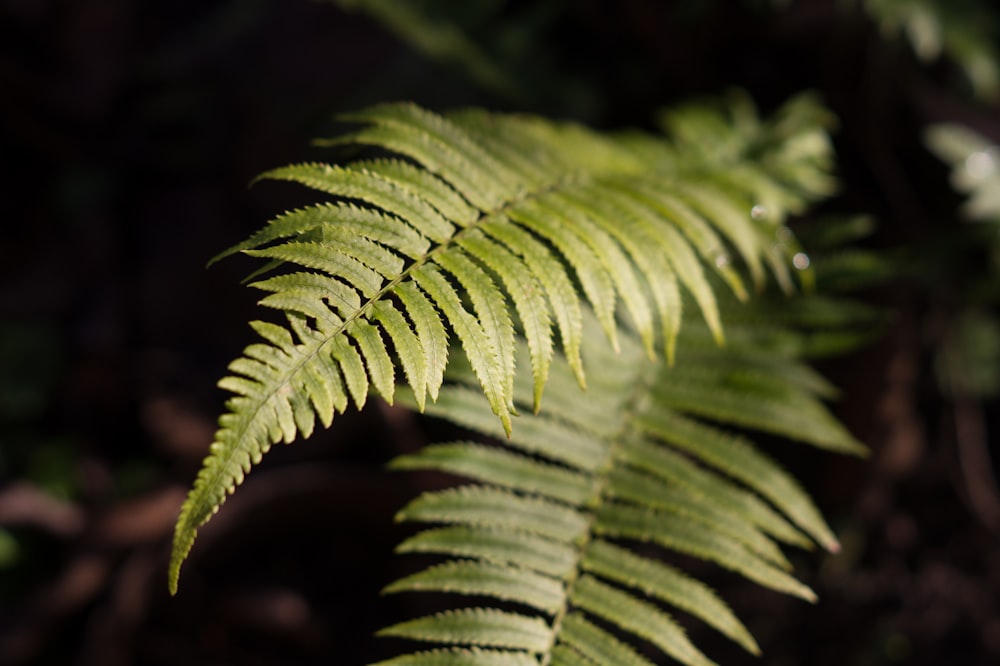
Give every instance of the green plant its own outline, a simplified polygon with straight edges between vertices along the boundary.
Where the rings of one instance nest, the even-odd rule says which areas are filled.
[[[994,15],[986,4],[972,0],[945,1],[941,0],[864,0],[863,5],[886,36],[893,36],[902,33],[910,44],[916,56],[923,62],[933,62],[944,56],[956,64],[974,94],[984,98],[994,97],[1000,89],[1000,68],[995,47],[995,28]]]
[[[766,267],[786,292],[794,291],[793,272],[810,284],[811,268],[785,221],[834,189],[827,112],[808,95],[793,99],[763,122],[745,96],[733,93],[725,104],[691,104],[662,114],[663,137],[634,131],[601,135],[576,124],[468,110],[440,116],[408,104],[381,105],[343,118],[362,127],[322,144],[375,146],[383,154],[343,166],[298,164],[268,172],[262,178],[296,181],[336,199],[286,213],[218,258],[241,252],[268,260],[251,285],[267,293],[260,304],[282,311],[288,323],[253,322],[263,341],[249,346],[220,385],[236,394],[178,521],[170,571],[171,590],[200,525],[207,521],[272,444],[311,435],[317,421],[326,426],[353,401],[360,410],[372,392],[391,402],[399,392],[411,406],[505,439],[502,446],[448,443],[396,461],[396,468],[437,468],[475,479],[478,484],[423,496],[401,512],[401,519],[447,524],[406,541],[403,550],[442,552],[453,559],[391,585],[388,591],[437,590],[491,597],[518,604],[517,613],[479,606],[396,625],[385,633],[457,646],[403,657],[390,663],[645,663],[639,653],[593,622],[594,617],[651,642],[683,664],[711,663],[644,593],[698,616],[752,652],[759,650],[749,634],[707,587],[646,554],[639,541],[716,562],[760,584],[810,600],[814,593],[791,577],[777,542],[836,550],[836,539],[798,484],[733,428],[763,431],[843,453],[864,451],[820,403],[833,389],[800,361],[807,339],[780,324],[780,310],[737,305],[748,297],[744,278],[763,291]],[[800,301],[804,323],[829,321],[829,303]]]
[[[432,526],[404,541],[400,551],[438,555],[442,561],[387,586],[386,593],[433,592],[472,597],[466,606],[392,625],[381,634],[434,644],[382,664],[647,664],[657,650],[684,665],[712,663],[672,617],[673,608],[699,619],[754,654],[760,650],[747,629],[707,586],[670,562],[674,554],[708,560],[766,587],[810,600],[814,592],[794,578],[780,545],[837,549],[837,540],[804,490],[752,441],[776,436],[847,454],[865,451],[821,403],[837,392],[804,361],[855,346],[872,330],[870,310],[829,298],[829,292],[877,282],[888,270],[874,253],[840,248],[870,226],[864,217],[814,229],[811,248],[838,247],[830,254],[806,254],[785,222],[834,192],[831,115],[810,95],[799,96],[762,121],[746,95],[732,92],[723,103],[680,105],[660,115],[661,136],[637,131],[598,133],[578,124],[471,109],[439,115],[409,104],[380,105],[340,118],[358,128],[319,144],[369,152],[347,165],[301,164],[270,171],[261,178],[295,181],[335,198],[286,214],[218,258],[241,252],[269,260],[252,278],[286,323],[254,322],[264,341],[248,347],[220,385],[234,392],[215,442],[178,521],[170,573],[171,589],[198,530],[274,443],[292,441],[374,394],[466,427],[481,437],[442,444],[394,460],[394,470],[437,469],[471,483],[423,495],[401,510],[398,519]],[[578,69],[559,68],[545,37],[558,31],[563,4],[452,3],[342,0],[375,16],[403,39],[510,103],[599,112],[603,103]],[[887,37],[902,31],[922,63],[946,57],[980,100],[996,94],[997,72],[987,6],[969,2],[977,16],[928,0],[858,2]],[[992,281],[962,291],[981,295],[941,345],[941,373],[956,395],[987,394],[996,384]],[[995,153],[963,128],[934,128],[927,144],[955,166],[955,186],[974,195],[967,211],[980,219],[995,216]],[[692,1],[661,11],[691,20],[713,4]],[[765,14],[781,3],[744,3]],[[764,294],[771,280],[785,295]]]

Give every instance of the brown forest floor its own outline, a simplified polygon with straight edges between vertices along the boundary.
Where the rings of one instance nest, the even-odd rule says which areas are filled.
[[[330,6],[304,1],[198,2],[0,2],[0,226],[0,664],[189,665],[358,664],[391,654],[392,644],[371,636],[381,626],[414,613],[413,600],[381,597],[377,591],[407,566],[390,553],[405,532],[391,521],[395,509],[438,477],[388,474],[381,467],[391,457],[435,437],[444,427],[385,406],[341,418],[331,431],[271,454],[199,538],[175,599],[166,593],[165,567],[175,515],[212,435],[224,395],[213,385],[249,338],[254,296],[238,284],[250,265],[235,258],[205,271],[206,258],[249,234],[276,211],[304,202],[298,192],[277,186],[245,187],[255,174],[279,164],[321,156],[306,141],[327,128],[329,113],[387,97],[426,96],[432,106],[452,103],[440,100],[441,72],[414,68],[409,52],[371,23]],[[869,463],[782,451],[844,540],[840,556],[795,555],[797,571],[821,596],[814,607],[739,583],[707,568],[700,572],[736,607],[766,651],[759,661],[691,628],[720,663],[792,665],[1000,664],[1000,528],[987,441],[1000,430],[997,405],[944,401],[936,388],[923,330],[937,307],[923,290],[898,283],[873,296],[895,314],[883,340],[825,369],[845,393],[835,408],[855,434],[874,449]],[[887,247],[913,239],[905,182],[877,139],[860,150],[849,132],[841,138],[848,205],[873,208],[888,221],[879,241]],[[858,60],[815,63],[818,84],[846,123],[886,103],[857,79]],[[775,84],[757,64],[736,62],[703,85],[708,92],[735,81],[778,99],[812,71]]]

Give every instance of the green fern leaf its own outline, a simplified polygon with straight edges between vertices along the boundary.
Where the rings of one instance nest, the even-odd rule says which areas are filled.
[[[663,484],[660,479],[622,466],[609,472],[606,493],[609,497],[630,502],[648,509],[665,512],[695,523],[700,523],[712,530],[730,537],[776,566],[788,571],[792,567],[775,543],[752,523],[744,520],[743,512],[728,513],[716,505],[712,497],[700,497],[692,493]]]
[[[622,332],[618,300],[636,323],[648,354],[660,343],[672,362],[681,326],[684,288],[694,296],[712,333],[721,340],[717,307],[700,262],[723,275],[740,294],[738,274],[717,259],[728,254],[723,237],[735,246],[758,283],[766,260],[781,278],[779,258],[769,257],[771,228],[750,218],[748,202],[764,197],[775,202],[808,201],[819,195],[829,167],[822,126],[807,103],[794,101],[771,122],[749,122],[749,108],[722,118],[711,141],[730,146],[693,160],[691,146],[646,134],[603,135],[577,125],[473,110],[442,116],[409,104],[385,104],[343,117],[361,128],[322,143],[368,145],[394,155],[340,166],[307,162],[271,170],[259,179],[293,181],[335,199],[286,213],[215,259],[239,252],[266,260],[252,284],[265,293],[260,304],[284,312],[287,325],[257,326],[264,342],[251,344],[220,385],[233,393],[214,443],[179,517],[169,571],[171,591],[197,532],[274,443],[310,435],[318,422],[326,427],[350,402],[363,407],[370,391],[391,402],[402,377],[421,409],[440,396],[451,340],[457,340],[506,437],[512,433],[517,373],[514,333],[526,337],[533,398],[525,404],[537,412],[556,352],[554,328],[576,383],[586,385],[582,355],[584,297],[614,348]],[[551,458],[590,471],[599,459],[577,443]],[[518,442],[548,455],[578,434],[562,432],[546,445],[526,423],[529,437]],[[738,182],[724,176],[737,166],[748,176]]]
[[[601,627],[611,626],[629,641],[649,641],[669,657],[689,666],[714,663],[682,631],[662,603],[701,619],[754,655],[761,650],[744,626],[710,588],[635,548],[644,542],[715,563],[765,587],[813,602],[815,594],[787,572],[791,567],[777,541],[807,546],[803,532],[832,550],[837,543],[809,499],[791,479],[747,440],[695,419],[701,403],[676,406],[674,394],[662,391],[687,363],[706,373],[753,367],[758,384],[765,378],[795,386],[803,407],[821,413],[819,398],[831,389],[786,352],[771,360],[763,352],[797,336],[784,329],[745,330],[737,324],[727,347],[698,346],[697,326],[688,330],[695,352],[676,367],[643,361],[645,347],[635,333],[619,331],[620,355],[616,356],[602,343],[603,329],[592,315],[584,327],[583,355],[589,366],[589,390],[563,402],[555,399],[541,415],[521,417],[511,438],[498,446],[462,442],[434,445],[392,462],[394,469],[443,471],[473,480],[477,484],[424,494],[402,509],[397,519],[442,525],[410,537],[399,551],[437,553],[451,559],[388,586],[390,592],[431,590],[490,597],[533,609],[551,631],[549,643],[535,654],[542,663],[651,663],[630,645]],[[481,397],[472,387],[477,381],[471,368],[458,364],[449,367],[450,380],[428,411],[489,434],[503,435]],[[576,389],[568,360],[554,357],[549,378],[560,396]],[[515,405],[530,402],[534,383],[527,379],[515,382]],[[471,639],[413,634],[409,637],[455,645]],[[785,434],[820,447],[826,443],[790,426]],[[767,424],[751,423],[757,430],[776,431]],[[469,607],[462,613],[483,613],[486,608]],[[522,341],[517,354],[529,353]],[[774,394],[775,404],[788,399]]]
[[[411,104],[383,104],[359,113],[342,115],[340,119],[372,126],[341,138],[319,143],[329,145],[340,143],[368,144],[386,148],[411,158],[448,182],[474,206],[482,211],[498,210],[512,194],[518,194],[527,189],[527,185],[502,166],[496,158],[472,140],[466,132],[446,119]]]
[[[424,354],[424,348],[419,339],[403,316],[390,301],[382,301],[372,305],[372,316],[381,326],[392,342],[406,377],[408,385],[412,388],[420,409],[423,410],[428,378],[428,360]]]
[[[752,446],[748,440],[666,410],[659,410],[654,413],[647,411],[638,417],[640,427],[671,445],[698,457],[703,462],[742,482],[773,503],[801,528],[825,548],[835,551],[839,549],[835,538],[811,501],[798,484],[772,460]]]
[[[702,666],[714,664],[688,640],[682,628],[668,615],[652,604],[637,599],[633,596],[601,582],[589,575],[584,575],[574,584],[571,602],[582,610],[611,622],[636,635],[647,640],[681,663]]]
[[[443,252],[437,256],[437,264],[451,273],[460,284],[471,301],[482,329],[497,360],[490,363],[498,372],[497,384],[503,384],[502,393],[506,401],[505,408],[510,412],[514,412],[513,404],[514,352],[514,331],[512,322],[507,310],[505,299],[489,275],[474,262],[464,255],[456,252]],[[415,273],[419,284],[420,274]]]
[[[585,657],[592,664],[620,664],[624,666],[654,666],[651,662],[641,656],[632,648],[586,619],[579,613],[570,613],[562,621],[561,639],[567,648]],[[567,659],[566,655],[561,659]]]
[[[484,528],[459,526],[437,528],[423,531],[404,541],[396,550],[401,553],[410,552],[437,553],[478,559],[499,564],[511,564],[553,576],[561,575],[571,570],[578,554],[573,546],[564,542],[553,540],[515,528]]]
[[[370,298],[380,290],[383,280],[382,276],[377,272],[356,258],[323,244],[312,242],[296,242],[259,250],[247,250],[246,253],[252,256],[277,259],[283,262],[293,262],[307,268],[323,270],[333,276],[341,278],[358,289],[364,297]]]
[[[617,504],[606,504],[597,516],[595,532],[605,536],[622,537],[656,544],[665,548],[703,559],[710,560],[763,586],[811,601],[817,599],[813,592],[780,569],[754,554],[741,543],[724,532],[707,530],[704,523],[664,513]]]
[[[525,230],[510,223],[504,218],[485,219],[481,226],[482,230],[505,245],[516,255],[520,257],[545,289],[551,308],[560,330],[564,352],[572,367],[581,386],[585,386],[585,382],[580,352],[582,341],[582,314],[577,292],[562,266],[546,247]]]
[[[686,457],[666,447],[660,446],[645,439],[636,438],[622,444],[621,456],[631,467],[652,474],[671,486],[676,486],[689,496],[708,500],[716,509],[758,526],[761,530],[786,543],[805,548],[811,546],[811,541],[779,514],[757,496],[743,489],[721,483],[718,475],[694,463]]]
[[[432,400],[436,400],[441,386],[448,357],[448,337],[439,315],[424,292],[413,283],[402,283],[393,292],[403,304],[414,326],[415,333],[423,348],[423,355],[426,362],[426,390]],[[417,385],[411,385],[415,390]]]
[[[513,432],[507,444],[528,452],[541,454],[565,465],[586,471],[592,471],[600,467],[606,455],[601,441],[584,430],[576,429],[544,419],[520,419],[517,431]],[[427,407],[427,413],[444,417],[457,423],[495,437],[504,437],[505,433],[495,419],[483,413],[479,392],[461,387],[450,387],[439,398],[436,403]]]
[[[720,235],[714,230],[709,222],[680,200],[666,192],[654,182],[642,181],[623,181],[619,179],[610,185],[628,197],[652,207],[665,219],[673,223],[694,246],[709,268],[719,275],[740,300],[746,300],[747,296],[746,289],[738,271],[734,267]]]
[[[495,650],[485,650],[475,647],[432,650],[416,653],[378,662],[371,666],[537,666],[538,662],[534,657],[523,651]]]
[[[736,207],[730,200],[718,196],[718,192],[703,183],[693,183],[685,182],[678,193],[680,199],[699,214],[714,221],[724,235],[729,239],[745,261],[756,289],[761,290],[764,284],[764,275],[761,260],[766,248],[755,229],[746,222],[745,208]]]
[[[273,242],[288,238],[313,236],[317,239],[325,239],[328,235],[335,238],[346,232],[356,237],[364,237],[396,249],[410,257],[416,258],[425,253],[429,246],[429,241],[411,228],[393,223],[391,218],[373,209],[361,208],[351,204],[319,204],[303,209],[289,212],[279,216],[247,240],[228,249],[210,260],[210,264],[237,253],[266,246]]]
[[[727,606],[705,585],[670,566],[638,555],[605,541],[598,540],[591,544],[581,562],[582,568],[606,579],[639,589],[648,595],[658,598],[697,617],[736,642],[753,654],[759,654],[760,650],[755,640]]]
[[[518,649],[530,652],[542,652],[547,648],[551,634],[549,626],[539,618],[491,609],[464,609],[450,611],[405,622],[380,630],[379,635],[400,637],[416,640]]]
[[[425,200],[446,218],[462,226],[466,226],[475,221],[479,214],[477,210],[468,204],[465,199],[445,182],[431,173],[407,162],[391,159],[381,159],[356,164],[369,172],[378,174],[396,186],[407,191],[414,196]]]
[[[284,311],[292,310],[317,319],[328,319],[322,308],[323,301],[337,312],[341,319],[360,308],[360,298],[357,291],[337,279],[310,272],[290,273],[251,283],[250,286],[273,294],[259,301],[263,305]],[[295,308],[286,307],[282,299],[291,298],[300,306]]]
[[[475,230],[459,240],[459,245],[500,277],[517,310],[529,349],[534,382],[533,410],[537,413],[540,409],[542,392],[547,379],[553,351],[550,316],[540,285],[522,261],[501,246]],[[512,372],[509,379],[513,381],[514,376]],[[508,390],[514,388],[509,383]]]
[[[331,166],[326,164],[297,164],[263,173],[258,179],[286,180],[299,183],[313,189],[333,195],[352,198],[378,207],[405,220],[411,226],[431,240],[441,242],[449,239],[453,232],[453,227],[439,212],[423,199],[397,186],[391,181],[369,171]]]
[[[582,504],[592,493],[589,477],[560,466],[541,463],[501,449],[469,443],[453,443],[427,447],[417,455],[396,457],[389,466],[393,469],[436,469],[483,482],[527,492],[542,493],[569,504]]]
[[[478,376],[494,414],[500,417],[505,433],[509,436],[511,430],[510,413],[513,409],[507,381],[501,374],[504,366],[513,365],[513,360],[501,360],[501,353],[494,342],[506,336],[508,332],[497,330],[499,326],[495,320],[487,322],[489,331],[471,314],[462,307],[458,294],[434,266],[426,265],[413,273],[414,280],[435,302],[451,325],[463,347],[472,367]],[[479,311],[490,312],[486,306]]]
[[[458,524],[496,528],[515,528],[531,533],[557,540],[572,541],[586,532],[588,525],[586,517],[577,511],[548,500],[520,496],[505,490],[476,486],[467,486],[438,493],[427,493],[412,502],[397,514],[396,520]]]
[[[454,560],[436,565],[401,579],[383,589],[384,594],[408,591],[434,591],[492,597],[501,600],[513,601],[550,614],[559,609],[564,603],[565,590],[559,580],[532,572],[482,561],[466,560]]]
[[[599,319],[607,331],[613,331],[614,289],[596,254],[571,226],[562,221],[557,212],[546,208],[537,200],[520,201],[508,211],[509,217],[524,227],[545,239],[559,251],[574,269],[584,291],[593,305]],[[608,333],[613,340],[614,333]]]

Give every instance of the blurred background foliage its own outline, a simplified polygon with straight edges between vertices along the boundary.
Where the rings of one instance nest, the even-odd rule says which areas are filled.
[[[236,259],[204,271],[207,259],[302,199],[292,186],[246,186],[255,175],[278,164],[331,157],[309,141],[332,132],[334,113],[379,101],[407,98],[434,109],[473,105],[577,119],[601,128],[654,127],[660,107],[742,87],[766,113],[803,88],[816,91],[837,117],[841,193],[815,214],[841,223],[799,219],[795,228],[829,288],[853,288],[884,317],[883,334],[859,351],[819,362],[843,392],[835,408],[856,436],[874,449],[868,464],[777,449],[830,516],[845,545],[837,558],[796,557],[797,568],[822,599],[808,608],[707,569],[703,574],[745,617],[771,664],[991,664],[1000,661],[1000,503],[995,478],[1000,354],[998,304],[1000,6],[990,0],[578,0],[284,0],[0,0],[0,166],[3,178],[0,313],[0,664],[362,664],[386,654],[371,633],[392,618],[418,614],[377,591],[400,573],[390,551],[403,534],[390,517],[413,493],[445,482],[437,476],[388,476],[384,461],[447,434],[449,426],[386,407],[347,417],[305,444],[273,452],[199,538],[180,596],[167,599],[164,569],[176,512],[212,436],[224,394],[213,387],[234,354],[249,342],[254,295],[236,286],[251,266]],[[754,663],[736,652],[719,656],[721,663]]]

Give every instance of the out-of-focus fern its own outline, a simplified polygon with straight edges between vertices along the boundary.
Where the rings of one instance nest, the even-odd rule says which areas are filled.
[[[955,63],[968,81],[974,93],[983,98],[994,97],[1000,90],[1000,68],[996,43],[1000,28],[1000,17],[996,5],[978,0],[863,0],[864,7],[879,25],[885,35],[892,36],[901,33],[911,45],[915,54],[922,62],[932,62],[944,57]]]
[[[692,643],[662,603],[698,618],[754,654],[760,649],[745,627],[707,586],[659,560],[643,542],[716,563],[762,585],[812,601],[814,593],[791,576],[779,543],[807,547],[814,541],[828,549],[837,549],[835,538],[799,484],[735,428],[763,431],[841,452],[860,453],[860,447],[818,401],[833,389],[797,358],[809,344],[791,329],[761,323],[744,311],[745,324],[727,324],[728,346],[718,347],[700,322],[686,322],[680,336],[681,357],[675,367],[645,361],[639,341],[632,333],[620,335],[621,353],[608,351],[596,323],[586,327],[583,349],[590,385],[585,393],[573,385],[571,368],[560,360],[552,365],[552,395],[543,414],[523,417],[510,439],[493,447],[466,441],[435,445],[392,462],[394,469],[434,469],[471,479],[477,483],[421,495],[399,513],[398,519],[438,525],[404,541],[399,551],[443,554],[452,558],[392,583],[385,592],[437,591],[514,602],[515,609],[501,612],[477,604],[388,626],[381,634],[445,645],[382,662],[381,666],[412,664],[650,664],[630,642],[647,640],[676,661],[688,665],[713,663]],[[474,388],[475,376],[468,368],[455,368],[431,413],[494,436],[503,434]],[[515,403],[529,407],[533,390],[529,381],[518,381]]]
[[[941,124],[929,127],[925,133],[925,141],[932,151],[952,166],[951,181],[954,188],[968,197],[962,212],[970,220],[989,222],[1000,224],[1000,147],[981,135],[964,126],[955,124]]]
[[[363,11],[426,56],[458,69],[485,89],[505,97],[516,99],[524,96],[523,84],[510,72],[518,42],[537,43],[531,36],[531,26],[537,22],[526,18],[517,19],[505,28],[498,21],[498,14],[504,2],[498,1],[456,3],[452,0],[436,0],[417,2],[406,0],[333,0],[346,10]],[[471,35],[487,30],[492,36],[503,35],[507,38],[497,38],[489,45],[494,48],[507,42],[507,53],[494,53]],[[554,3],[538,3],[544,6],[554,7]],[[530,33],[517,38],[519,31]]]
[[[805,491],[750,439],[753,430],[854,454],[863,451],[820,404],[836,392],[803,361],[856,347],[875,332],[882,317],[876,309],[834,294],[892,272],[882,257],[846,244],[873,231],[869,218],[825,219],[807,235],[819,255],[811,263],[824,292],[741,303],[720,292],[728,344],[719,348],[701,322],[685,321],[678,344],[683,353],[675,367],[644,361],[634,333],[625,334],[620,355],[610,353],[590,318],[582,354],[591,371],[589,389],[579,392],[564,361],[553,364],[551,397],[544,414],[524,417],[508,441],[476,394],[469,366],[457,363],[430,413],[493,437],[491,443],[460,441],[438,444],[392,461],[393,470],[442,470],[472,483],[421,495],[398,513],[397,520],[433,525],[405,540],[397,550],[405,554],[435,554],[446,559],[388,585],[386,593],[438,592],[473,599],[469,605],[388,626],[380,635],[436,644],[375,664],[381,666],[476,664],[652,664],[648,643],[680,664],[714,664],[675,622],[675,611],[698,619],[755,655],[761,651],[751,634],[717,593],[660,557],[671,551],[712,561],[771,589],[812,601],[812,592],[793,578],[780,546],[839,548],[837,542]],[[522,379],[517,386],[520,403],[530,399],[530,385]],[[503,603],[504,613],[482,603],[491,598]]]
[[[573,109],[575,118],[603,105],[590,81],[579,71],[569,71],[565,66],[565,53],[555,46],[560,41],[553,36],[571,17],[574,4],[563,0],[536,0],[530,3],[513,3],[506,0],[419,0],[331,0],[346,10],[364,12],[421,55],[463,76],[478,88],[510,103],[536,106],[540,100],[557,109]]]
[[[1000,303],[1000,182],[1000,146],[967,127],[955,123],[930,126],[925,133],[925,143],[940,158],[951,166],[951,183],[956,190],[967,197],[960,210],[966,224],[954,236],[965,241],[965,245],[987,253],[987,269],[975,280],[961,286],[961,302],[956,305],[951,324],[938,351],[937,367],[940,383],[950,394],[990,398],[1000,395],[1000,317],[996,314]],[[969,251],[963,259],[967,261],[974,254]]]

